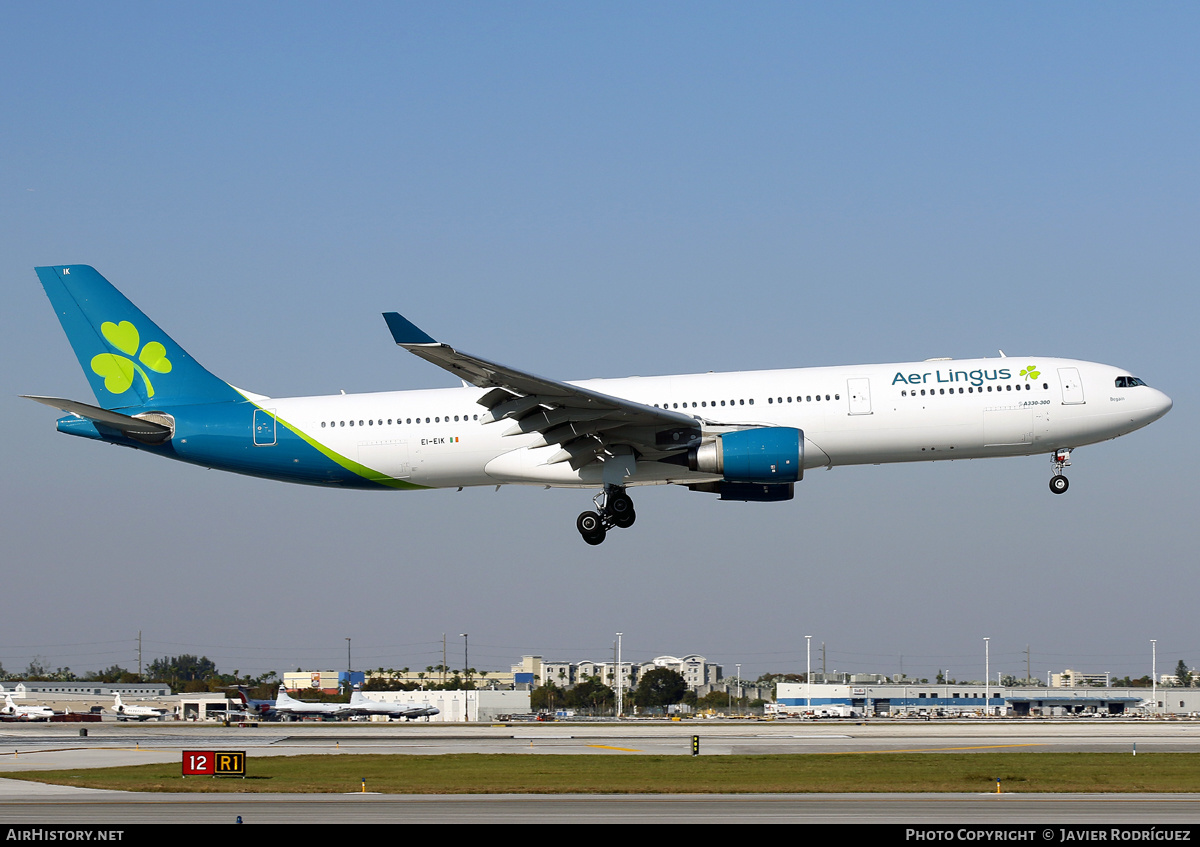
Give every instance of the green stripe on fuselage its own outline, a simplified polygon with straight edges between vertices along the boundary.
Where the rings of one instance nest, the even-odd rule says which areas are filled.
[[[246,399],[259,409],[273,416],[278,424],[282,425],[320,453],[346,470],[367,481],[385,487],[400,490],[428,490],[430,486],[425,486],[394,478],[363,465],[340,454],[313,438],[297,427],[284,420],[255,401],[248,397]]]

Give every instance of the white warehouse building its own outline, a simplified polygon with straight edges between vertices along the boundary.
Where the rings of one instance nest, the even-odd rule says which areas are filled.
[[[868,684],[779,683],[776,690],[776,701],[768,710],[776,714],[868,717],[872,716],[1039,715],[1043,716],[1149,714],[1187,714],[1200,712],[1200,689],[1179,687],[1139,688],[1079,687],[1020,687],[988,686],[978,683],[963,684],[893,683]]]

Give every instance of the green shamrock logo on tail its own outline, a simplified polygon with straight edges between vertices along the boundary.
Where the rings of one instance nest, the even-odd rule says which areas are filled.
[[[1036,365],[1030,365],[1019,372],[1019,375],[1025,377],[1026,381],[1039,379],[1040,375],[1040,372],[1036,370]]]
[[[140,336],[136,327],[127,320],[119,323],[105,322],[101,325],[101,333],[111,345],[127,355],[121,356],[110,353],[97,354],[90,363],[93,372],[105,378],[105,387],[110,393],[119,394],[125,392],[132,386],[135,372],[140,375],[146,387],[147,398],[153,397],[155,392],[146,372],[131,357],[137,354],[137,359],[148,368],[158,373],[165,374],[171,371],[172,365],[162,344],[156,341],[149,342],[138,352],[140,346]]]

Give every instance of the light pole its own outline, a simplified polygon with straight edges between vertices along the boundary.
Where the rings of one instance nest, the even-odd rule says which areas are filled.
[[[460,637],[464,638],[463,696],[464,714],[464,719],[470,721],[469,695],[467,692],[467,687],[469,680],[469,670],[468,633],[460,633]]]
[[[617,719],[621,718],[623,714],[623,690],[621,672],[621,662],[622,632],[616,632],[618,638],[617,647],[617,666],[615,670],[616,674],[617,690]]]
[[[985,649],[985,715],[990,714],[990,637],[984,637]]]
[[[1156,660],[1156,639],[1151,639],[1152,651],[1152,709],[1156,714],[1158,709],[1157,702],[1156,683],[1157,683]]]
[[[806,711],[811,711],[811,635],[805,635],[806,643]]]

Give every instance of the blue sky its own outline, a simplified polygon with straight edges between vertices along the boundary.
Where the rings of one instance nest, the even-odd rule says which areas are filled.
[[[133,641],[143,631],[146,659],[184,652],[210,655],[224,671],[341,667],[349,636],[360,668],[440,664],[442,633],[470,632],[472,665],[501,670],[527,652],[557,659],[603,659],[622,630],[627,658],[698,652],[745,673],[803,670],[805,633],[826,644],[828,669],[980,678],[983,636],[991,637],[993,669],[1023,674],[1027,644],[1036,675],[1063,668],[1136,675],[1149,672],[1149,638],[1158,638],[1160,670],[1200,659],[1196,628],[1196,272],[1200,262],[1200,64],[1195,49],[1200,13],[1193,4],[550,4],[37,4],[0,8],[0,268],[11,311],[3,341],[5,611],[0,664],[18,671],[34,656],[78,670],[136,663]],[[580,544],[572,519],[591,502],[586,493],[511,488],[403,495],[321,491],[220,474],[57,435],[52,412],[15,395],[91,396],[31,268],[62,262],[93,264],[209,368],[238,386],[276,396],[453,385],[445,373],[394,348],[378,313],[397,309],[434,335],[472,352],[562,379],[991,355],[1068,356],[1124,366],[1174,397],[1173,413],[1147,430],[1075,453],[1068,496],[1050,496],[1045,457],[811,472],[789,504],[731,504],[675,488],[637,491],[638,525],[596,549]]]

